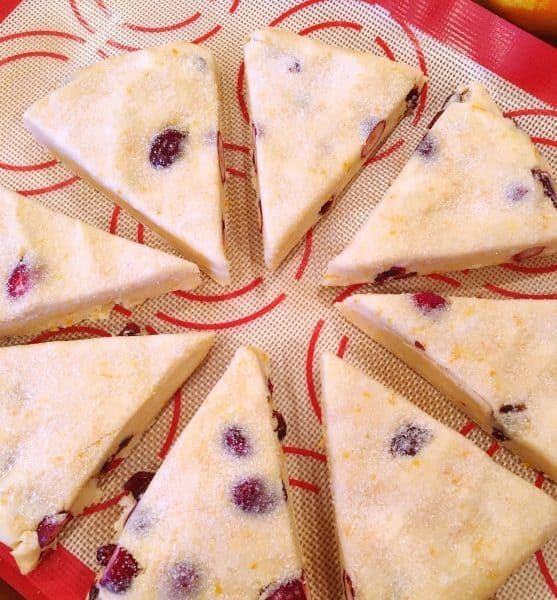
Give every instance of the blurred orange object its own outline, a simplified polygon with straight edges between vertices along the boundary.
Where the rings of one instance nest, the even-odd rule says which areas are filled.
[[[483,4],[506,19],[527,30],[537,34],[552,37],[557,36],[557,0],[484,0]]]

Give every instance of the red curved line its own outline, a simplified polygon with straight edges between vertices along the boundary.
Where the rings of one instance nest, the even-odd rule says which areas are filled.
[[[63,54],[45,51],[30,51],[32,52],[27,52],[8,56],[0,60],[0,66],[16,61],[16,60],[33,57],[45,57],[52,58],[65,61],[69,61],[69,57]]]
[[[240,0],[233,0],[231,7],[230,5],[229,13],[232,14],[237,10],[238,6],[239,6]]]
[[[555,597],[557,597],[557,585],[554,580],[548,568],[543,555],[542,550],[538,550],[535,554],[538,565],[544,579],[549,588]]]
[[[118,504],[119,501],[124,497],[129,494],[129,491],[125,490],[112,498],[101,503],[96,504],[85,508],[79,516],[87,516],[104,510]]]
[[[115,304],[112,310],[121,314],[128,317],[132,315],[132,311],[118,304]]]
[[[193,23],[197,20],[202,16],[200,12],[196,12],[195,14],[185,20],[171,25],[155,27],[150,27],[126,23],[123,26],[134,31],[146,33],[160,33],[178,30],[189,25]]]
[[[186,321],[178,319],[160,311],[155,314],[157,318],[177,326],[199,330],[219,330],[243,325],[259,318],[271,311],[282,302],[286,299],[286,294],[283,293],[278,296],[270,303],[259,310],[249,315],[230,321],[215,323],[199,323]]]
[[[367,160],[364,164],[364,166],[367,166],[389,156],[395,152],[404,145],[404,139],[400,139],[384,151],[378,154],[373,156]]]
[[[244,61],[242,60],[238,71],[237,82],[237,97],[240,109],[245,122],[249,125],[250,119],[248,111],[243,92],[243,85],[244,81],[245,69]]]
[[[292,478],[289,478],[289,485],[293,487],[298,487],[312,492],[316,494],[320,493],[320,488],[316,485],[305,481]]]
[[[81,14],[77,6],[77,0],[69,0],[70,7],[74,15],[82,27],[83,27],[90,33],[94,33],[95,31],[93,27],[87,22]]]
[[[18,172],[27,171],[31,171],[44,169],[49,168],[59,163],[56,159],[52,160],[41,163],[30,165],[16,165],[0,162],[0,169],[11,171],[20,171]]]
[[[539,471],[535,481],[535,486],[539,488],[541,488],[545,480],[545,477],[543,473]]]
[[[241,288],[227,293],[215,295],[200,295],[181,290],[173,291],[174,295],[184,298],[191,301],[210,302],[218,302],[237,298],[251,291],[263,283],[263,277],[258,277],[252,281],[252,282]]]
[[[358,284],[353,284],[347,287],[346,289],[333,299],[333,304],[339,302],[343,301],[359,289],[365,285],[365,283],[360,283]]]
[[[226,172],[232,174],[230,175],[236,176],[242,178],[246,178],[247,174],[243,171],[230,167],[226,167]]]
[[[557,140],[551,140],[553,139],[538,137],[532,136],[531,139],[533,143],[536,143],[542,145],[548,145],[553,147],[557,147]]]
[[[283,451],[287,454],[291,454],[309,457],[313,458],[322,462],[326,462],[327,460],[326,455],[316,451],[309,449],[299,447],[291,446],[283,446]]]
[[[98,48],[97,53],[101,58],[105,59],[109,57],[109,56],[103,49],[99,49]]]
[[[549,273],[557,271],[557,264],[539,267],[530,267],[522,266],[517,264],[509,263],[503,263],[498,266],[506,269],[517,272],[526,273],[535,273],[540,274],[545,273]]]
[[[505,117],[510,118],[515,117],[532,115],[545,116],[557,116],[557,110],[549,109],[544,109],[534,108],[532,109],[521,109],[507,112],[503,113]]]
[[[391,49],[388,45],[380,36],[376,36],[375,41],[377,44],[382,50],[386,56],[388,58],[392,61],[396,61],[395,55]]]
[[[312,246],[312,229],[309,229],[306,235],[305,240],[305,245],[303,255],[300,263],[295,275],[295,280],[299,281],[302,277],[309,262]]]
[[[46,187],[26,190],[15,190],[20,194],[24,196],[30,196],[37,195],[54,191],[61,189],[72,184],[76,182],[80,179],[79,176],[74,176],[68,179]]]
[[[280,15],[268,24],[270,27],[275,26],[293,14],[309,6],[326,1],[324,0],[307,0],[297,5],[292,7]]]
[[[158,332],[151,326],[146,324],[145,329],[150,335],[158,335]]]
[[[436,273],[432,273],[427,275],[426,276],[426,277],[445,283],[454,287],[459,287],[462,283],[451,277],[444,275]]]
[[[318,30],[320,30],[335,27],[340,27],[349,28],[357,31],[361,31],[362,25],[354,22],[346,21],[328,21],[312,25],[300,31],[298,35],[306,35]]]
[[[181,409],[181,391],[177,390],[174,396],[173,411],[172,419],[170,425],[167,436],[158,454],[159,458],[164,459],[166,456],[175,438],[179,422]]]
[[[249,148],[245,146],[232,143],[226,143],[226,141],[223,145],[224,148],[228,150],[238,151],[248,155],[250,154],[250,150]]]
[[[138,223],[137,226],[137,239],[138,243],[143,244],[144,244],[144,226],[142,223]]]
[[[109,233],[114,234],[116,234],[117,227],[119,215],[121,211],[121,207],[118,205],[114,205],[109,227]]]
[[[493,442],[489,447],[486,452],[487,452],[488,456],[492,457],[501,447],[499,443],[497,442]]]
[[[499,287],[489,283],[485,283],[484,288],[490,291],[506,297],[510,297],[516,299],[531,299],[548,300],[552,300],[557,299],[557,293],[543,294],[532,294],[517,292],[503,288]]]
[[[68,326],[70,327],[61,328],[54,330],[44,332],[32,339],[29,343],[38,343],[46,341],[56,337],[60,335],[64,335],[70,333],[87,333],[85,334],[101,337],[112,337],[111,333],[103,329],[89,326]]]
[[[140,49],[137,47],[129,46],[125,44],[119,42],[115,40],[110,39],[106,41],[106,44],[114,48],[125,51],[130,52],[136,51]]]
[[[111,13],[104,3],[104,0],[95,0],[96,5],[97,3],[98,8],[102,10],[106,15],[110,16]]]
[[[466,437],[468,434],[476,428],[476,424],[471,421],[467,423],[459,430],[459,433]]]
[[[321,409],[315,390],[313,374],[313,365],[316,345],[322,328],[325,322],[322,318],[317,323],[313,331],[308,347],[306,357],[306,384],[308,393],[313,411],[320,424],[322,420]]]
[[[199,44],[203,42],[217,34],[222,28],[223,27],[219,24],[218,24],[211,30],[195,39],[190,42],[194,44]]]
[[[29,31],[17,32],[0,37],[0,43],[19,38],[26,37],[43,35],[48,36],[53,36],[68,39],[82,43],[85,43],[86,40],[80,36],[65,32],[52,30],[31,30]]]
[[[337,351],[337,355],[339,358],[343,358],[349,341],[349,338],[345,335],[344,334],[340,341]]]

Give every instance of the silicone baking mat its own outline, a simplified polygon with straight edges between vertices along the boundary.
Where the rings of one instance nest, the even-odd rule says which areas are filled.
[[[94,577],[96,546],[110,540],[124,481],[137,470],[157,469],[172,442],[222,373],[237,346],[246,342],[258,345],[271,355],[276,404],[289,422],[284,447],[310,586],[315,600],[341,599],[339,568],[320,422],[318,361],[321,350],[330,348],[407,396],[443,422],[469,436],[494,459],[557,498],[557,487],[530,469],[482,433],[419,376],[341,319],[332,306],[335,299],[345,297],[356,289],[325,289],[318,286],[326,262],[344,247],[406,161],[431,118],[456,85],[476,79],[484,83],[506,113],[529,132],[557,171],[557,51],[465,0],[366,1],[362,0],[231,0],[154,2],[147,0],[1,0],[0,18],[7,17],[0,28],[0,183],[74,217],[151,246],[172,250],[56,161],[33,141],[22,125],[21,114],[29,104],[63,82],[76,68],[108,56],[180,38],[206,45],[216,53],[221,72],[229,210],[226,229],[233,276],[231,288],[223,289],[206,279],[195,293],[176,293],[129,311],[116,308],[107,321],[81,323],[66,330],[39,335],[40,340],[117,334],[129,320],[141,325],[144,333],[174,332],[186,329],[216,330],[218,339],[209,359],[175,396],[136,449],[102,481],[103,501],[72,521],[62,537],[60,546],[28,578],[19,576],[5,547],[0,550],[0,575],[29,599],[72,600],[84,597]],[[430,78],[414,117],[405,120],[349,187],[341,200],[275,274],[264,269],[254,196],[249,180],[249,127],[243,92],[242,46],[247,32],[266,25],[280,26],[334,44],[385,55],[420,67]],[[557,297],[557,259],[549,257],[513,265],[411,279],[384,285],[383,292],[433,289],[441,293],[493,297]],[[557,596],[557,538],[544,547],[498,591],[497,599],[548,599]]]

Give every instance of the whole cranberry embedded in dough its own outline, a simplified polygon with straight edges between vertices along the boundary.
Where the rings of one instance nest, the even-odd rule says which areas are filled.
[[[539,169],[532,169],[532,174],[535,180],[539,181],[542,185],[544,194],[550,199],[556,209],[557,207],[557,193],[555,189],[551,175],[546,171]]]
[[[375,284],[380,285],[386,281],[390,279],[402,279],[415,276],[418,272],[407,272],[406,267],[392,266],[391,268],[378,274],[375,278],[374,281]]]
[[[7,282],[7,291],[10,298],[15,299],[19,298],[27,293],[31,288],[36,278],[36,271],[22,258],[13,270]]]
[[[429,159],[433,157],[437,154],[438,146],[436,139],[432,135],[428,133],[422,139],[419,143],[416,149],[416,153],[420,156],[425,159]]]
[[[299,60],[295,59],[293,59],[288,68],[289,73],[300,73],[302,69]]]
[[[141,331],[140,327],[136,324],[132,322],[128,322],[124,327],[118,334],[118,336],[132,336],[139,335]]]
[[[110,559],[117,547],[117,545],[113,543],[109,543],[98,547],[96,553],[96,559],[99,564],[106,567]]]
[[[63,511],[58,513],[44,517],[37,527],[37,533],[39,546],[43,548],[53,543],[58,535],[74,516],[68,512]]]
[[[183,151],[183,147],[184,143],[187,138],[187,133],[171,128],[169,128],[158,134],[152,141],[149,155],[149,159],[152,166],[156,168],[168,168],[179,159]]]
[[[287,426],[286,421],[283,416],[279,411],[273,410],[272,413],[273,418],[276,419],[276,426],[274,429],[280,442],[286,437],[287,431]]]
[[[445,308],[447,305],[445,298],[440,295],[433,292],[420,292],[422,293],[417,293],[412,296],[412,300],[416,307],[426,314],[432,311]]]
[[[139,471],[130,477],[124,485],[124,490],[131,492],[135,500],[139,500],[148,487],[155,474],[154,472],[143,471]]]
[[[390,452],[392,456],[415,456],[432,440],[433,436],[431,431],[416,424],[410,423],[399,427],[393,436],[390,443]]]
[[[165,598],[180,600],[190,598],[201,588],[201,577],[199,568],[192,561],[180,561],[173,565],[163,578],[161,586],[164,593]]]
[[[362,124],[362,128],[366,135],[366,139],[361,151],[361,158],[365,161],[371,156],[373,152],[378,146],[386,126],[386,121],[375,118],[370,118]]]
[[[518,202],[525,198],[529,191],[529,188],[522,184],[513,184],[507,187],[506,193],[506,197],[510,200],[514,202]]]
[[[261,597],[265,600],[306,600],[307,597],[304,582],[300,579],[293,579],[281,584],[277,587],[271,587],[271,592]]]
[[[249,513],[266,513],[272,511],[276,503],[274,496],[270,494],[264,481],[256,477],[252,477],[240,481],[233,486],[231,492],[231,496],[234,504],[244,512]]]
[[[355,600],[356,597],[354,589],[351,578],[345,570],[343,570],[343,581],[344,593],[346,600]]]
[[[414,343],[414,346],[418,349],[422,351],[425,351],[426,349],[424,345],[420,342],[417,339]]]
[[[223,432],[222,441],[223,446],[227,453],[237,457],[244,457],[251,453],[251,447],[246,433],[242,429],[240,426],[235,425],[230,427],[229,427]]]
[[[537,256],[545,250],[545,246],[540,246],[526,249],[516,254],[511,257],[513,261],[519,262],[523,260]]]
[[[120,593],[124,592],[131,586],[133,579],[139,572],[139,565],[131,553],[119,545],[112,555],[106,568],[99,582],[100,586],[114,593]]]
[[[415,87],[410,90],[405,99],[406,109],[406,115],[412,113],[417,107],[420,94],[419,88]]]

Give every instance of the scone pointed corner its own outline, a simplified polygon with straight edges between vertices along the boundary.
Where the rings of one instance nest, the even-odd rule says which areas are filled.
[[[260,202],[265,263],[273,271],[286,259],[311,227],[328,212],[338,196],[367,160],[372,156],[402,118],[416,107],[425,78],[419,70],[375,55],[327,45],[319,41],[280,28],[267,28],[251,34],[244,48],[244,59],[247,89],[247,103],[252,127],[254,178]]]
[[[477,83],[470,83],[453,93],[430,122],[427,131],[409,160],[347,247],[329,262],[324,285],[343,285],[360,282],[371,282],[379,285],[386,281],[406,278],[414,275],[482,267],[508,261],[519,262],[527,258],[557,252],[557,188],[548,164],[528,135],[510,119],[506,118],[483,86]]]

